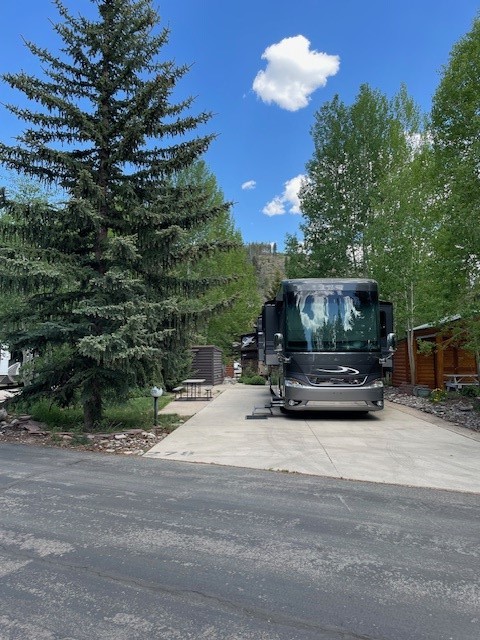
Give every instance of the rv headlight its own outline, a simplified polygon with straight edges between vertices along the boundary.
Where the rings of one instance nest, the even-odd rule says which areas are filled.
[[[285,386],[290,387],[303,387],[304,385],[299,381],[295,379],[287,378],[285,378]]]
[[[378,380],[373,381],[371,385],[372,388],[382,388],[384,385],[382,380],[380,379],[376,379]]]

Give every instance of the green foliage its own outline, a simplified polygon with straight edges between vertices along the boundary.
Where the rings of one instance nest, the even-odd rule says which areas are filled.
[[[461,388],[459,392],[461,396],[468,398],[476,398],[480,397],[480,387],[472,385],[470,386],[466,386]]]
[[[124,403],[106,403],[103,419],[95,422],[90,431],[107,432],[140,428],[147,429],[153,424],[153,404],[151,396],[143,391],[143,395],[132,398],[127,398]],[[55,403],[46,399],[35,401],[29,401],[21,400],[13,404],[16,413],[28,413],[36,420],[46,425],[48,429],[54,432],[61,432],[66,431],[76,433],[80,439],[84,432],[83,409],[79,403],[68,407],[62,407]],[[172,416],[159,415],[158,420],[160,425],[166,428],[170,428],[172,423]],[[167,405],[171,399],[167,394],[158,399],[158,410]]]
[[[209,223],[227,215],[230,205],[218,197],[212,203],[209,192],[186,172],[204,155],[214,136],[195,133],[210,120],[210,113],[192,114],[193,99],[172,103],[173,90],[189,69],[159,57],[168,40],[168,29],[158,30],[159,19],[150,0],[99,0],[96,20],[78,19],[56,2],[63,21],[54,27],[63,41],[63,57],[57,57],[33,44],[26,45],[41,64],[44,75],[39,78],[22,73],[3,75],[4,81],[30,98],[32,108],[6,107],[28,124],[16,147],[0,143],[0,162],[8,169],[59,189],[62,199],[10,197],[2,202],[4,215],[0,217],[0,295],[13,297],[16,304],[0,309],[1,338],[15,351],[27,349],[35,354],[35,374],[24,393],[33,397],[50,397],[62,406],[78,398],[82,401],[86,428],[102,421],[103,404],[111,397],[123,397],[129,388],[173,379],[171,353],[185,353],[195,336],[200,321],[215,308],[207,293],[222,282],[221,276],[198,278],[197,264],[215,252],[232,248],[232,244],[203,234]]]
[[[242,375],[238,378],[238,382],[245,384],[252,385],[265,385],[266,383],[265,378],[257,373],[256,369],[250,366],[245,366],[242,371]]]
[[[280,288],[281,284],[284,279],[284,274],[277,269],[275,272],[269,291],[267,293],[267,300],[273,300],[276,296]]]
[[[292,240],[288,251],[290,268],[293,273],[304,267],[309,277],[340,277],[368,275],[370,246],[366,239],[365,231],[373,221],[375,214],[374,204],[379,194],[379,184],[397,159],[406,155],[406,143],[400,132],[401,126],[395,116],[393,108],[384,95],[363,84],[354,103],[349,108],[336,96],[317,111],[312,129],[314,152],[312,159],[307,163],[307,179],[300,193],[301,207],[305,221],[301,226],[304,237],[303,255],[296,253],[295,239]]]
[[[428,356],[433,354],[436,346],[433,341],[425,340],[421,339],[417,339],[416,343],[417,343],[417,354]]]
[[[478,80],[480,73],[480,16],[474,20],[471,30],[452,49],[448,65],[444,67],[441,80],[433,99],[432,118],[432,132],[435,156],[435,174],[438,194],[439,226],[435,244],[436,255],[435,276],[442,283],[445,294],[439,312],[439,317],[460,313],[468,325],[470,337],[467,347],[478,355],[480,351],[480,333],[478,326],[480,291],[480,197],[478,163],[480,155],[480,87]]]
[[[432,190],[432,152],[426,141],[417,136],[417,147],[413,149],[411,158],[400,165],[385,178],[380,185],[379,198],[376,203],[377,215],[374,223],[367,233],[372,249],[370,253],[370,266],[372,275],[381,283],[382,295],[395,302],[395,309],[397,324],[402,333],[431,318],[433,309],[437,308],[438,301],[442,294],[441,286],[435,286],[431,271],[434,260],[433,244],[437,227],[436,211],[431,205],[433,199]],[[416,134],[413,129],[410,135]]]
[[[248,258],[252,265],[257,279],[257,288],[262,302],[274,298],[278,292],[279,284],[286,277],[285,270],[285,255],[277,252],[275,243],[249,243],[246,248],[248,254]]]
[[[285,242],[285,248],[286,260],[285,264],[286,274],[288,278],[293,278],[312,277],[309,264],[309,255],[304,248],[303,244],[295,234],[287,234]]]
[[[460,314],[463,319],[463,345],[480,359],[480,200],[479,177],[480,135],[480,19],[477,15],[470,31],[453,47],[448,65],[444,67],[439,87],[435,93],[430,119],[421,113],[403,86],[392,100],[365,85],[361,86],[354,103],[348,107],[337,95],[317,111],[312,129],[314,153],[307,165],[307,179],[300,194],[303,221],[301,228],[304,238],[286,236],[287,272],[289,277],[328,277],[367,276],[379,281],[382,298],[394,302],[397,333],[401,336],[407,333],[412,384],[416,382],[415,363],[413,355],[413,327],[428,322],[437,324],[446,317]]]
[[[448,395],[447,391],[443,389],[438,388],[434,388],[430,394],[429,398],[433,403],[437,403],[445,401],[447,399]]]
[[[164,386],[167,390],[171,390],[177,385],[179,381],[187,377],[190,371],[193,358],[192,352],[186,348],[188,341],[188,337],[187,335],[184,344],[176,349],[166,352],[162,359],[162,369]]]
[[[303,243],[294,236],[287,237],[287,270],[289,277],[370,277],[379,281],[382,298],[394,301],[396,324],[400,335],[436,315],[444,292],[440,279],[434,273],[436,263],[435,244],[439,226],[438,198],[434,178],[435,170],[427,120],[407,93],[405,85],[392,100],[363,84],[352,106],[346,106],[337,96],[318,111],[312,131],[314,154],[307,166],[308,178],[300,195],[305,222],[301,226],[304,235]]]
[[[260,386],[266,384],[265,378],[258,374],[250,375],[246,374],[248,375],[242,375],[238,380],[238,382],[249,385],[256,385]]]
[[[280,378],[280,374],[279,367],[275,366],[271,366],[269,372],[269,378],[268,378],[270,386],[275,386],[279,384]]]
[[[200,344],[211,344],[221,348],[226,358],[232,355],[232,343],[237,342],[241,334],[251,331],[261,306],[261,301],[258,291],[258,285],[254,269],[243,246],[241,235],[235,228],[230,211],[221,211],[215,218],[208,222],[200,229],[193,230],[186,242],[190,248],[195,248],[200,241],[212,244],[212,250],[195,264],[190,264],[186,267],[189,277],[202,281],[209,279],[212,285],[210,289],[205,295],[205,313],[200,317],[197,325],[195,343]],[[203,190],[212,206],[223,202],[224,197],[218,186],[215,178],[208,170],[204,162],[200,161],[179,174],[177,181],[186,181]],[[214,249],[220,245],[224,251]],[[177,376],[177,381],[184,376]]]
[[[54,431],[69,431],[81,429],[83,424],[83,412],[81,406],[64,408],[46,399],[30,402],[21,402],[13,406],[17,413],[22,412],[27,412],[32,415],[33,419],[44,424],[50,429]]]

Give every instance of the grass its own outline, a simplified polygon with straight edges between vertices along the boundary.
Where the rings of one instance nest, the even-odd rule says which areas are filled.
[[[136,396],[128,399],[124,404],[106,404],[104,408],[104,416],[96,425],[95,431],[104,432],[123,431],[133,429],[141,429],[150,430],[154,423],[153,402],[151,396]],[[33,419],[46,425],[47,429],[53,432],[61,432],[66,431],[73,432],[75,437],[81,441],[84,430],[82,408],[78,406],[62,408],[48,400],[41,400],[29,404],[20,401],[15,407],[15,413],[28,413]],[[181,419],[175,415],[158,415],[158,427],[172,432]],[[167,394],[158,399],[158,410],[164,407],[174,398]]]

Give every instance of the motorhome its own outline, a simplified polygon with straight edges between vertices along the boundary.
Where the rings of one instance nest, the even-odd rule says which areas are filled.
[[[276,298],[265,303],[257,325],[260,362],[264,363],[274,400],[285,411],[318,410],[349,410],[361,412],[378,411],[384,407],[383,368],[394,350],[393,317],[392,304],[378,301],[378,283],[370,279],[293,279],[282,281]]]
[[[10,352],[9,352],[7,347],[0,345],[0,387],[11,386],[17,385],[19,380],[19,373],[21,365],[20,362],[12,361]]]

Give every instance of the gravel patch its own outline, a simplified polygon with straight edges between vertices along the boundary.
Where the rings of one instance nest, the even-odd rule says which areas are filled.
[[[385,399],[395,403],[410,407],[426,413],[434,415],[454,424],[476,431],[480,431],[480,398],[467,398],[457,393],[449,393],[446,399],[438,402],[434,402],[428,398],[418,397],[405,392],[399,388],[387,387],[385,390]]]

